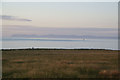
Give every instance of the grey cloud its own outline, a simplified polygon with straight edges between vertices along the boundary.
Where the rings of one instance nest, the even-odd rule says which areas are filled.
[[[10,20],[23,21],[28,21],[28,22],[33,20],[28,19],[20,18],[14,16],[6,15],[0,15],[0,19],[6,20]]]

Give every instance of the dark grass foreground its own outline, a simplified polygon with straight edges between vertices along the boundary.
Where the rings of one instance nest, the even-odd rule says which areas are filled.
[[[37,50],[30,49],[32,50],[26,49],[27,50],[22,49],[20,50],[3,50],[2,55],[3,55],[2,59],[3,63],[3,78],[119,78],[120,73],[118,71],[118,51],[106,50],[85,50],[87,49],[82,50],[76,49],[78,50],[73,50],[67,49],[69,50],[61,49],[62,50],[56,49],[35,49]]]

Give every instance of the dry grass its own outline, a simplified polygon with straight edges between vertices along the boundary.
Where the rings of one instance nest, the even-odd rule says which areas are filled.
[[[3,51],[3,78],[118,78],[120,74],[118,71],[118,51],[106,50],[14,50],[10,51]]]

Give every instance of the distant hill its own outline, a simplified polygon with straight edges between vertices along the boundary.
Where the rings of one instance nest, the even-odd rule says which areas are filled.
[[[85,36],[81,35],[51,35],[53,34],[49,35],[34,35],[36,34],[31,35],[17,34],[13,35],[10,37],[15,37],[26,38],[78,38],[91,39],[117,39],[117,37],[110,37],[98,36],[84,35]]]

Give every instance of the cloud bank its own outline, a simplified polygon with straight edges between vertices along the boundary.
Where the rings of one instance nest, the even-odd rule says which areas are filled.
[[[33,26],[17,25],[3,25],[3,37],[16,37],[31,38],[91,38],[91,39],[95,38],[100,39],[100,38],[104,39],[102,38],[107,39],[116,39],[118,36],[118,29],[116,28],[61,28],[45,27],[37,27]]]
[[[33,21],[29,19],[19,18],[14,16],[6,15],[0,15],[0,19],[6,20],[10,20],[23,21],[28,21],[26,22]]]

